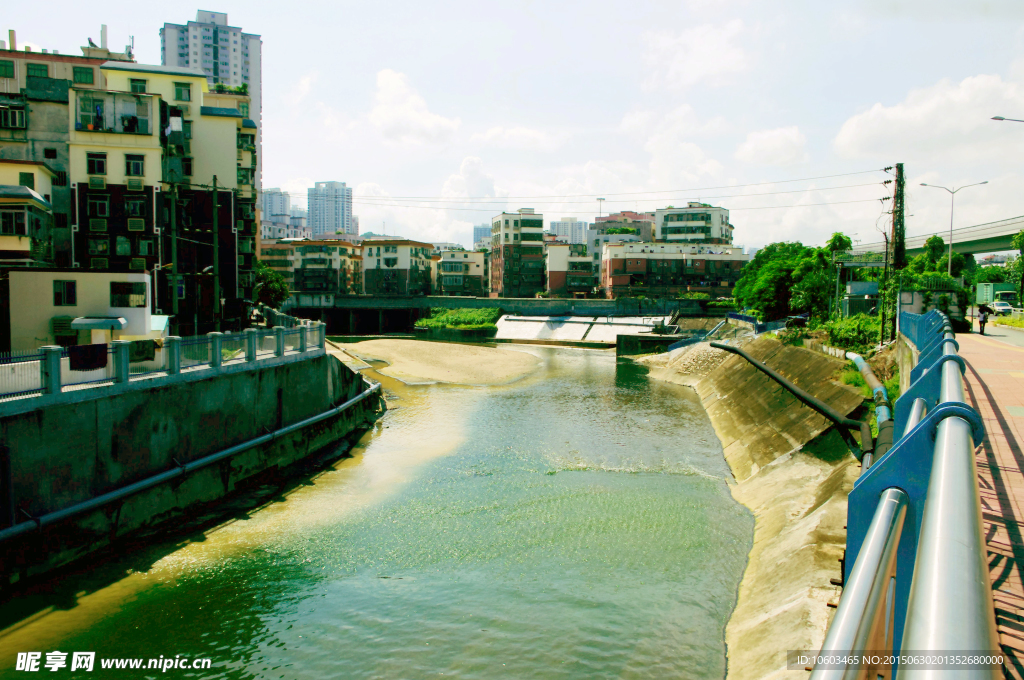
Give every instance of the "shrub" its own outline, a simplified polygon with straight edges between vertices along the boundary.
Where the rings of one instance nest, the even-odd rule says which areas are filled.
[[[486,329],[496,328],[495,324],[502,314],[502,310],[495,308],[473,309],[454,309],[432,308],[430,316],[417,320],[414,326],[424,328],[442,328]]]
[[[878,343],[880,328],[880,320],[876,317],[860,314],[848,318],[826,322],[822,326],[827,332],[829,345],[860,353],[864,352],[873,347]]]

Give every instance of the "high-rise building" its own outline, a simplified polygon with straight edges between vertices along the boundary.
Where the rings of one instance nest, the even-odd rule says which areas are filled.
[[[228,14],[199,10],[195,21],[182,25],[167,23],[161,29],[161,65],[183,67],[204,73],[212,90],[218,85],[227,88],[237,88],[247,93],[251,101],[242,111],[243,117],[254,120],[257,128],[256,137],[257,169],[256,174],[257,190],[261,185],[262,170],[261,77],[262,40],[260,35],[244,33],[241,28],[228,25]]]
[[[491,225],[487,224],[473,226],[473,242],[474,246],[481,241],[490,241],[491,235]]]
[[[552,221],[550,224],[550,232],[560,237],[570,244],[582,244],[586,242],[586,233],[589,226],[588,223],[580,221],[573,217],[564,217],[559,221]]]
[[[291,216],[290,196],[277,187],[263,190],[261,199],[262,215],[263,220],[288,222]],[[275,220],[274,216],[282,216],[281,220]]]
[[[655,224],[655,240],[665,242],[699,242],[707,244],[733,244],[733,226],[729,222],[729,210],[698,202],[689,202],[686,208],[675,208],[671,207],[657,210]]]
[[[515,213],[502,213],[492,219],[491,242],[490,297],[532,297],[545,290],[544,271],[543,215],[535,213],[533,208],[521,208]]]
[[[330,182],[317,182],[313,188],[308,189],[308,224],[314,235],[342,233],[347,234],[358,234],[358,229],[352,214],[352,188],[346,186],[345,182]]]

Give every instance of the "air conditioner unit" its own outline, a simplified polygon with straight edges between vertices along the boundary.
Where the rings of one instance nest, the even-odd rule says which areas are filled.
[[[89,176],[89,188],[92,189],[101,190],[106,188],[106,181],[104,177],[94,176]]]
[[[178,105],[178,107],[181,111],[182,115],[190,115],[190,105]]]
[[[141,258],[133,258],[129,264],[129,270],[145,270],[146,266],[145,259]]]
[[[244,224],[243,220],[236,220],[236,225],[235,229],[238,230],[244,230]]]
[[[144,187],[144,181],[139,178],[129,178],[127,181],[127,190],[132,191],[143,191]]]
[[[102,218],[89,218],[89,227],[90,231],[107,231],[107,220]]]
[[[129,231],[145,231],[145,220],[142,218],[127,218],[127,227]]]
[[[104,269],[108,268],[108,258],[92,258],[90,264],[92,269]]]

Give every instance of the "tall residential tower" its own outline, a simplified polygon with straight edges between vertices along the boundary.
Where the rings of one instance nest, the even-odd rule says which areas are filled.
[[[314,235],[342,233],[350,235],[358,235],[358,225],[352,214],[352,188],[346,186],[345,182],[330,182],[316,182],[313,188],[308,189],[308,224]]]

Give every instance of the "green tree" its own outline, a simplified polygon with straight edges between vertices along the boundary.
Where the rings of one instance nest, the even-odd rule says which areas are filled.
[[[1024,301],[1024,228],[1012,237],[1012,244],[1014,248],[1018,249],[1019,255],[1015,260],[1012,271],[1018,283],[1018,301]]]
[[[982,283],[1002,283],[1006,281],[1007,277],[1007,270],[1003,267],[990,266],[986,267],[979,267],[974,273],[972,277],[972,283],[976,285]]]
[[[259,302],[277,310],[292,294],[283,276],[278,272],[270,268],[263,261],[257,261],[255,271],[257,298],[254,302]]]
[[[954,277],[958,277],[964,272],[966,264],[966,259],[963,254],[954,252],[953,256],[951,274]],[[949,254],[944,254],[936,263],[935,271],[941,273],[945,273],[949,271],[948,266]]]
[[[924,242],[925,252],[930,262],[936,262],[941,258],[946,251],[945,242],[939,235],[933,235]]]
[[[825,248],[832,253],[847,251],[852,248],[852,240],[841,232],[834,232],[829,240],[826,244]]]

